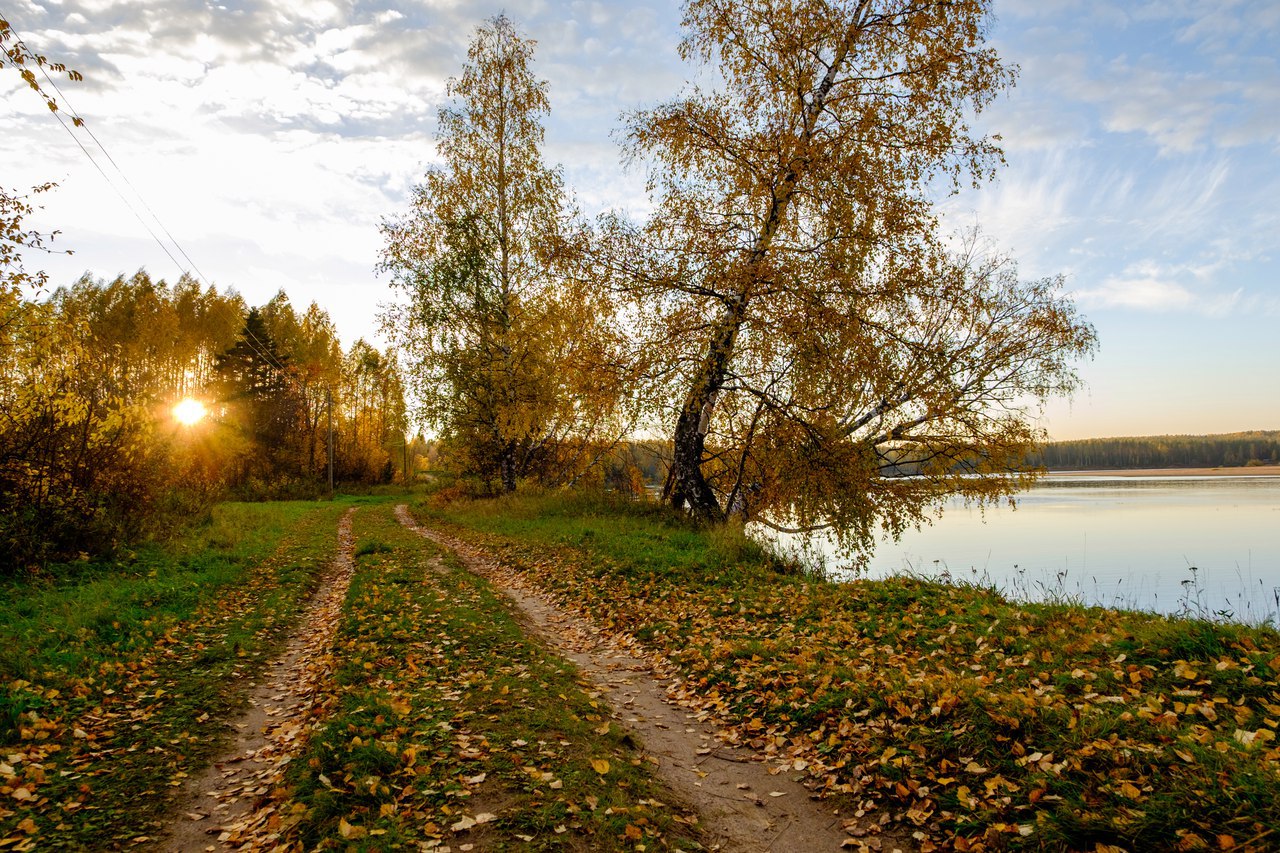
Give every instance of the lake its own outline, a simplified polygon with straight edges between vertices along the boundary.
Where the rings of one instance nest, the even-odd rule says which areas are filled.
[[[1051,475],[1018,497],[1016,510],[1003,506],[980,512],[952,502],[931,527],[905,533],[899,542],[882,542],[861,577],[882,577],[907,572],[932,577],[989,583],[1014,597],[1036,600],[1069,597],[1085,603],[1169,613],[1186,613],[1253,623],[1280,616],[1280,477],[1143,477]],[[835,576],[848,573],[835,565]]]

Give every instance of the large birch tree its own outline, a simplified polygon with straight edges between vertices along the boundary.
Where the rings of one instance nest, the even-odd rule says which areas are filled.
[[[980,502],[1007,496],[1026,483],[1022,477],[971,476],[1017,471],[1041,435],[1033,420],[1043,401],[1078,385],[1072,361],[1092,348],[1094,336],[1053,281],[1022,282],[1012,262],[987,255],[978,240],[952,246],[940,236],[933,198],[941,191],[988,179],[1002,160],[996,141],[973,134],[967,121],[1014,81],[1014,74],[984,42],[990,0],[687,0],[682,55],[707,71],[676,100],[627,118],[628,154],[649,164],[655,213],[641,229],[614,221],[613,267],[635,304],[650,346],[671,355],[665,385],[675,449],[665,499],[711,522],[734,516],[796,531],[832,527],[847,547],[866,549],[881,526],[895,533],[920,520],[947,495],[959,494]]]

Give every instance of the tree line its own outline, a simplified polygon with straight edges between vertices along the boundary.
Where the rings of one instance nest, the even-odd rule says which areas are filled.
[[[9,302],[0,344],[0,564],[12,570],[79,554],[103,553],[198,513],[214,499],[317,495],[328,477],[328,418],[332,417],[336,477],[347,483],[387,482],[400,474],[406,427],[402,381],[395,360],[361,340],[343,352],[331,318],[315,304],[298,314],[282,292],[263,306],[250,309],[239,295],[204,286],[185,275],[172,285],[141,272],[107,282],[87,276],[40,299],[18,297]],[[188,395],[202,400],[209,413],[199,422],[186,427],[173,419],[172,406]]]
[[[1280,465],[1280,431],[1249,431],[1237,433],[1212,435],[1180,435],[1102,438],[1055,442],[1048,443],[1030,457],[1030,463],[1052,470],[1087,470],[1161,468],[1233,467],[1267,465]]]
[[[188,520],[217,499],[318,495],[332,476],[342,483],[373,484],[408,476],[411,455],[426,453],[425,441],[408,437],[403,378],[396,357],[360,340],[344,351],[330,316],[315,303],[298,313],[282,291],[262,306],[250,307],[234,291],[221,292],[184,274],[173,286],[144,272],[107,281],[87,275],[67,286],[51,289],[46,272],[28,266],[31,255],[52,251],[57,232],[43,233],[27,225],[42,195],[55,187],[51,182],[25,191],[0,185],[0,574],[61,559],[101,554]],[[0,16],[0,67],[13,68],[54,113],[60,106],[37,78],[40,71],[79,81],[82,75],[30,50]],[[186,396],[199,398],[208,416],[184,427],[171,410]]]

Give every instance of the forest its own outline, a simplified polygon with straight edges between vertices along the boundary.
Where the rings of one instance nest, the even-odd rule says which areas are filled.
[[[1280,431],[1248,431],[1228,434],[1098,438],[1047,443],[1029,459],[1031,464],[1042,465],[1050,471],[1163,468],[1199,468],[1280,465]]]
[[[542,145],[553,92],[535,72],[536,43],[503,14],[480,23],[446,92],[426,173],[367,233],[382,240],[369,265],[390,284],[380,319],[386,346],[342,342],[326,308],[279,293],[259,305],[187,272],[50,281],[37,260],[77,246],[35,214],[51,185],[0,188],[0,850],[16,850],[779,850],[1254,850],[1274,848],[1280,821],[1280,633],[1205,609],[1190,560],[1186,610],[1176,617],[1098,607],[1068,594],[1021,602],[984,579],[943,584],[913,573],[837,582],[756,537],[756,529],[831,536],[846,558],[864,557],[881,538],[927,522],[954,496],[979,509],[1004,503],[1048,469],[1276,463],[1280,432],[1046,443],[1045,405],[1080,388],[1078,365],[1099,343],[1060,275],[1030,280],[979,231],[943,232],[947,192],[992,181],[1005,155],[975,119],[1018,75],[992,46],[995,0],[684,0],[680,52],[693,82],[621,117],[622,155],[645,170],[650,208],[588,217]],[[53,113],[78,72],[33,51],[0,16],[0,76],[15,71]],[[250,11],[199,3],[204,17],[267,49]]]
[[[158,531],[202,516],[216,499],[318,496],[327,488],[331,423],[334,477],[346,486],[402,480],[410,455],[426,450],[408,439],[403,383],[395,358],[359,339],[344,351],[330,316],[314,303],[299,314],[283,293],[252,309],[237,294],[204,287],[185,275],[172,285],[141,272],[107,282],[87,276],[40,299],[12,300],[6,309],[0,347],[0,564],[12,569],[75,556],[103,554]],[[171,409],[185,397],[207,401],[208,413],[190,426],[178,422]]]

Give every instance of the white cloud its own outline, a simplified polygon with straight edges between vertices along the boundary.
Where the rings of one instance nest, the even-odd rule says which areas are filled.
[[[1133,263],[1121,273],[1107,278],[1098,287],[1075,290],[1075,296],[1086,310],[1093,308],[1108,309],[1118,308],[1154,312],[1191,312],[1213,317],[1222,317],[1231,314],[1240,304],[1244,295],[1241,288],[1228,292],[1204,291],[1205,283],[1213,280],[1216,269],[1168,266],[1149,260]]]

